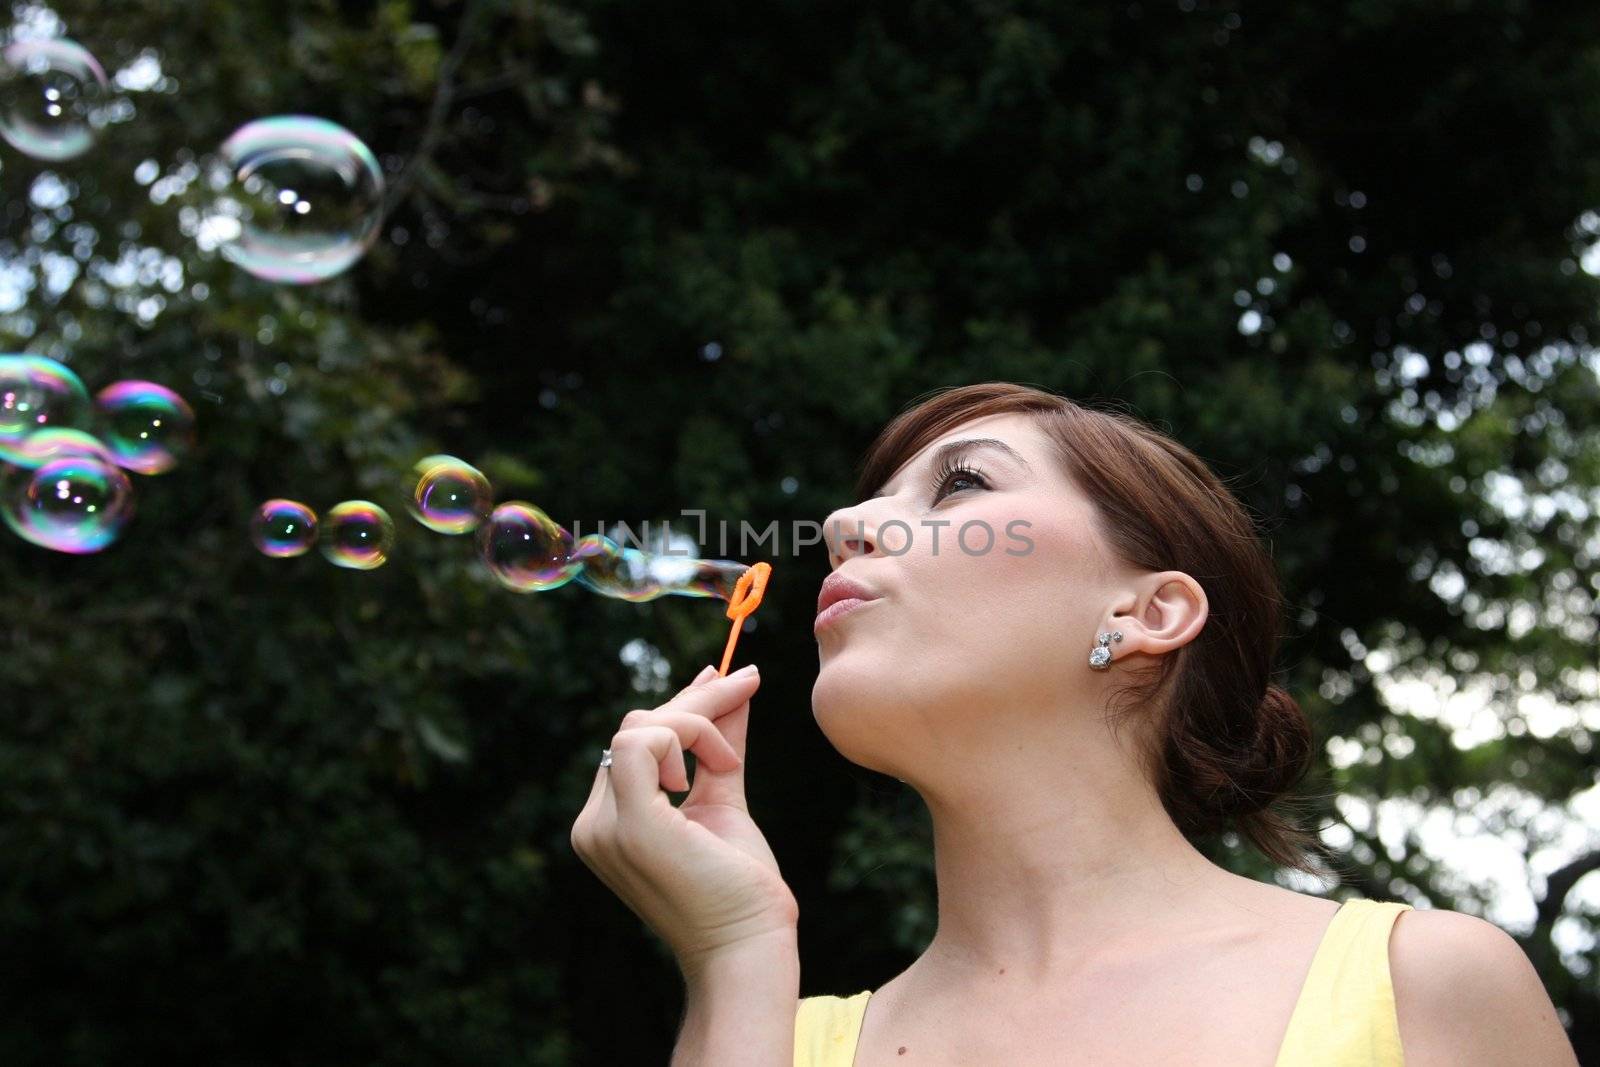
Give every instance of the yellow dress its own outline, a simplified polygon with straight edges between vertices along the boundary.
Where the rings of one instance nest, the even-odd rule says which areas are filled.
[[[1388,959],[1388,941],[1393,922],[1409,904],[1357,898],[1345,901],[1334,915],[1317,949],[1275,1060],[1276,1067],[1404,1067]],[[852,1067],[861,1026],[871,990],[844,997],[828,995],[803,998],[798,1004],[795,1034],[795,1067]]]

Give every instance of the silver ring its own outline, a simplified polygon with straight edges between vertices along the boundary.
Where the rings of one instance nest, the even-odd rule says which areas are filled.
[[[599,766],[604,769],[612,765],[612,751],[608,748],[603,750],[602,757]]]

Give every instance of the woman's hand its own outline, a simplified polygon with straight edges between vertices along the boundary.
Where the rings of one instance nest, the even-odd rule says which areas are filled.
[[[798,926],[798,907],[762,834],[750,818],[745,799],[743,763],[750,698],[761,682],[753,665],[723,678],[711,667],[657,709],[628,711],[611,742],[612,766],[598,770],[592,791],[572,827],[571,844],[585,864],[670,947],[687,975],[726,953]],[[683,750],[695,751],[698,768],[691,788]],[[666,790],[690,792],[678,807],[670,802]]]

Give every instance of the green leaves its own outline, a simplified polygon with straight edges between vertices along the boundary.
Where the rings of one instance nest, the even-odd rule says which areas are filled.
[[[140,511],[123,540],[99,557],[61,558],[10,539],[0,545],[0,852],[13,860],[0,911],[24,1032],[0,1026],[0,1058],[65,1065],[198,1054],[219,1061],[509,1064],[660,1061],[678,1020],[677,973],[571,856],[564,838],[606,739],[638,696],[617,651],[637,638],[662,651],[675,677],[719,656],[728,625],[714,601],[613,602],[574,587],[518,597],[487,579],[467,538],[430,535],[405,516],[397,480],[423,453],[457,453],[567,526],[708,514],[707,555],[719,555],[716,523],[819,521],[850,498],[864,447],[915,396],[951,383],[1005,378],[1122,405],[1170,432],[1222,470],[1269,531],[1291,609],[1282,666],[1330,749],[1312,780],[1364,803],[1402,797],[1469,813],[1502,786],[1557,804],[1594,783],[1591,716],[1541,737],[1517,700],[1537,690],[1573,710],[1593,700],[1596,515],[1575,508],[1600,481],[1595,279],[1580,266],[1600,200],[1600,65],[1572,42],[1594,39],[1600,12],[1475,3],[1448,13],[1378,4],[1176,5],[649,6],[496,0],[470,5],[205,3],[181,10],[72,1],[56,10],[114,71],[150,49],[174,87],[129,93],[137,112],[81,163],[52,169],[75,190],[61,219],[29,202],[41,165],[6,154],[0,256],[34,281],[24,306],[0,315],[4,345],[65,354],[93,388],[125,375],[169,383],[197,407],[202,443],[191,463],[138,486]],[[752,800],[809,915],[808,988],[874,985],[926,944],[937,910],[917,800],[837,757],[806,706],[816,650],[802,627],[827,562],[816,544],[785,560],[738,655],[790,680],[752,713]],[[399,193],[378,243],[351,273],[316,287],[271,287],[195,249],[180,220],[201,190],[184,169],[246,118],[300,110],[336,119],[368,140]],[[279,494],[325,508],[351,496],[378,500],[402,526],[392,562],[366,575],[254,554],[244,534],[251,508]],[[1396,859],[1368,829],[1351,830],[1346,885],[1455,907],[1491,899],[1411,836]],[[1483,686],[1486,723],[1476,734],[1404,703],[1388,683],[1413,674],[1436,697]],[[1528,936],[1551,986],[1588,1005],[1596,988],[1548,944],[1548,924]],[[1203,847],[1253,878],[1276,874],[1226,836]],[[618,973],[638,1002],[638,1027],[612,1026]],[[58,295],[45,284],[44,255],[81,271]],[[1333,826],[1345,814],[1313,795],[1310,814]]]

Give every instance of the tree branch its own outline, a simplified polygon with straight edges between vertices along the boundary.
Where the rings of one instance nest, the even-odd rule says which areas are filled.
[[[1537,910],[1537,924],[1541,927],[1549,927],[1560,915],[1565,899],[1578,880],[1587,874],[1600,869],[1600,848],[1580,856],[1547,877],[1547,893],[1539,902]]]
[[[381,214],[385,221],[407,194],[421,166],[431,158],[444,134],[445,125],[456,96],[456,78],[476,35],[477,26],[485,6],[482,0],[471,0],[461,18],[456,41],[440,65],[436,89],[424,129],[413,154],[386,193]]]

